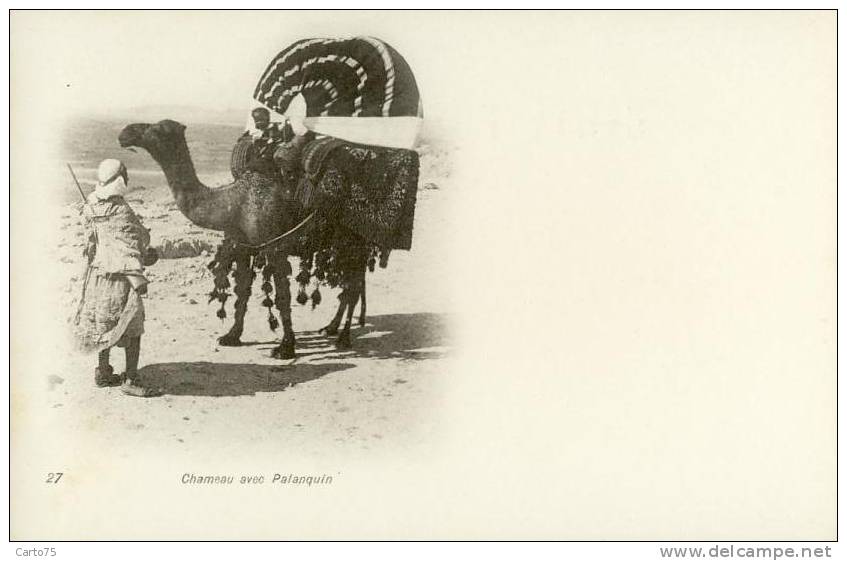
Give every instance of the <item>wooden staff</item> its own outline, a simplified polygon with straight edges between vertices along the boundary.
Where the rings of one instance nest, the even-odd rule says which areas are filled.
[[[88,221],[91,227],[95,242],[95,248],[99,241],[97,230],[94,220],[96,213],[93,207],[85,196],[80,184],[70,164],[66,164],[83,201],[83,205],[87,205],[91,213],[91,217]],[[92,269],[91,264],[92,258],[89,254],[88,259],[88,265],[86,271],[79,303],[75,317],[75,323],[77,322],[84,303],[85,295],[90,278]]]

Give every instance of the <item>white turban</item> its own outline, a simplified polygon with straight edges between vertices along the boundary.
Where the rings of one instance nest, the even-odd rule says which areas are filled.
[[[97,173],[98,182],[92,196],[100,200],[105,200],[112,196],[123,196],[130,191],[124,178],[127,173],[126,167],[120,160],[114,159],[107,159],[102,161],[98,168]]]

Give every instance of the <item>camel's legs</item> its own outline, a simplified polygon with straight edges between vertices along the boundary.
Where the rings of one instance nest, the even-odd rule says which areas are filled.
[[[281,318],[284,332],[282,340],[280,345],[272,351],[271,356],[274,358],[288,359],[295,358],[295,339],[291,317],[291,298],[288,274],[291,270],[286,257],[278,257],[273,264],[273,279],[275,287],[275,303]]]
[[[342,349],[347,349],[351,347],[350,330],[355,306],[361,294],[365,276],[365,270],[364,267],[351,273],[352,278],[345,290],[346,299],[349,303],[345,323],[336,343],[336,347]]]
[[[328,325],[319,330],[319,332],[331,336],[337,335],[340,324],[345,312],[350,304],[348,297],[351,293],[350,287],[348,283],[345,287],[339,297],[340,304],[334,317]],[[362,275],[359,293],[356,298],[352,303],[350,314],[360,299],[361,305],[359,319],[359,325],[363,327],[366,323],[366,293],[365,289],[366,283],[366,273],[363,272]]]
[[[228,333],[218,339],[219,344],[223,346],[237,346],[241,344],[240,338],[243,332],[244,321],[254,278],[254,273],[252,269],[249,256],[239,256],[236,260],[235,286],[234,291],[236,296],[235,309],[235,321],[232,327]]]
[[[366,289],[365,291],[366,283],[366,273],[363,272],[361,283],[361,292],[360,290],[361,305],[359,319],[359,325],[363,327],[366,323]]]
[[[330,324],[320,329],[319,332],[332,336],[337,335],[340,324],[345,312],[350,304],[347,297],[350,293],[350,287],[346,285],[339,296],[339,306],[335,315]],[[359,320],[360,327],[365,325],[366,309],[366,305],[364,285],[364,279],[362,282],[360,293],[352,304],[354,309],[360,297],[362,302]]]
[[[345,310],[348,304],[347,299],[349,289],[346,285],[339,296],[339,306],[335,315],[331,322],[326,326],[318,331],[327,334],[325,335],[333,336],[337,334],[339,326]]]

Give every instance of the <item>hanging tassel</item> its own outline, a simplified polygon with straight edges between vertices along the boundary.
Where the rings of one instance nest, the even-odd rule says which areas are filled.
[[[302,268],[295,278],[299,285],[298,293],[295,300],[301,305],[305,305],[308,301],[308,297],[305,290],[306,285],[309,281],[311,276],[309,270]],[[305,265],[305,261],[301,265]]]
[[[316,286],[314,290],[311,295],[312,307],[314,311],[315,307],[321,303],[322,297],[318,287]]]
[[[305,287],[301,286],[298,291],[298,293],[296,299],[297,303],[304,305],[308,301],[308,297],[305,290]]]
[[[273,287],[270,281],[272,274],[270,266],[266,264],[262,271],[263,281],[261,288],[265,295],[264,299],[262,301],[262,306],[267,307],[269,312],[273,305],[273,301],[271,297]],[[269,317],[269,323],[272,323],[270,319]]]
[[[279,328],[279,323],[272,311],[274,303],[271,297],[273,287],[270,281],[272,274],[272,268],[270,262],[266,261],[262,271],[263,281],[261,288],[265,295],[264,299],[262,301],[262,306],[266,307],[268,311],[268,323],[271,330],[275,332]]]
[[[268,307],[268,320],[269,326],[272,331],[276,331],[279,326],[278,320],[276,318],[273,314],[270,307],[269,309]]]
[[[310,279],[310,274],[308,270],[302,269],[298,274],[295,280],[300,284],[304,285],[308,283]]]
[[[226,292],[231,285],[229,278],[236,255],[236,247],[226,240],[218,246],[215,256],[207,266],[214,276],[214,289],[208,294],[209,298],[208,304],[214,301],[220,302],[220,307],[217,311],[216,314],[219,319],[224,320],[227,316],[225,305],[230,293]]]
[[[390,249],[380,251],[380,255],[379,264],[380,268],[387,268],[389,258],[391,251]]]

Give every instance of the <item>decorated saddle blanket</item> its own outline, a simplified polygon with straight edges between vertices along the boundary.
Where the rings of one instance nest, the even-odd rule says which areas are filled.
[[[385,249],[410,249],[418,184],[419,158],[416,151],[355,144],[328,137],[311,142],[303,148],[303,173],[296,195],[305,210],[318,209],[337,215],[342,224],[363,238]]]

